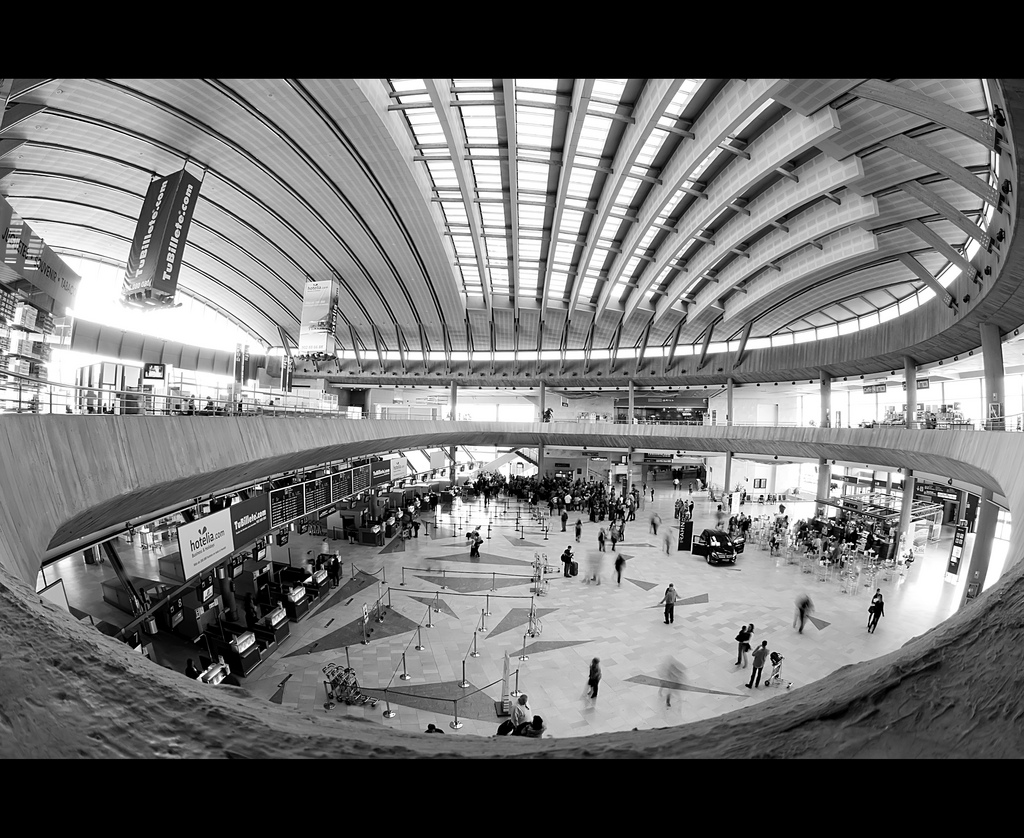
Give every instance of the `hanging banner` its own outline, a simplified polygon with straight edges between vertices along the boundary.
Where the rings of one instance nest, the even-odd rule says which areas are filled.
[[[336,326],[337,282],[332,279],[320,281],[309,280],[305,283],[299,333],[299,354],[334,354],[334,337]]]
[[[44,242],[14,211],[10,204],[0,196],[0,229],[2,236],[0,243],[0,280],[17,287],[28,295],[30,301],[41,309],[64,317],[64,308],[73,308],[81,278],[57,255]],[[42,295],[51,299],[59,306],[58,311],[44,300],[37,298]]]
[[[408,460],[403,457],[397,457],[390,460],[390,478],[391,482],[398,480],[405,479],[408,475]]]
[[[184,170],[156,180],[151,183],[143,204],[129,254],[122,287],[122,301],[139,306],[164,306],[173,304],[185,244],[195,206],[199,195],[200,181]]]
[[[435,470],[447,468],[448,460],[445,454],[442,450],[430,451],[429,458],[430,469]]]
[[[215,564],[233,552],[234,544],[231,534],[231,508],[229,507],[193,522],[180,525],[177,532],[184,580],[188,580]]]
[[[236,342],[236,346],[234,360],[234,379],[235,383],[241,383],[243,379],[242,372],[243,357],[242,354],[242,345]]]
[[[886,392],[886,384],[882,384],[870,385],[865,385],[863,388],[863,393],[865,394],[882,393]]]
[[[247,344],[243,346],[241,370],[242,380],[243,383],[247,382],[250,378],[249,371],[249,364],[250,360],[249,345]]]
[[[916,390],[922,390],[929,389],[930,385],[930,380],[927,378],[917,378],[916,381]],[[902,388],[905,392],[907,388],[907,382],[903,380],[902,384]]]
[[[248,500],[232,504],[228,509],[230,513],[233,549],[237,550],[270,532],[269,495],[264,492]]]
[[[371,464],[370,485],[372,487],[384,484],[389,483],[391,479],[391,468],[388,462],[379,462]]]

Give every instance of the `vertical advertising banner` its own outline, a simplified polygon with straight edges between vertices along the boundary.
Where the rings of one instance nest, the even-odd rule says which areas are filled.
[[[269,494],[264,493],[256,495],[252,499],[233,504],[229,507],[232,535],[232,547],[236,550],[269,533],[270,529],[270,517]]]
[[[249,368],[250,355],[249,350],[249,344],[244,345],[242,350],[241,379],[242,383],[244,383],[250,379]]]
[[[157,292],[155,298],[169,303],[173,301],[184,248],[194,209],[199,195],[200,181],[184,170],[151,182],[144,201],[128,257],[121,295],[126,301],[142,297],[153,298],[152,292]]]
[[[403,457],[397,457],[390,460],[390,478],[391,482],[404,479],[408,476],[408,460]]]
[[[944,579],[948,582],[955,584],[957,580],[967,535],[968,529],[966,521],[961,521],[956,528]]]
[[[216,564],[234,550],[234,544],[231,533],[231,508],[229,507],[193,522],[180,525],[177,532],[184,578],[188,580]]]
[[[299,334],[299,354],[312,354],[317,353],[332,354],[334,350],[335,314],[337,299],[337,284],[334,279],[320,281],[308,280],[305,284]]]
[[[234,379],[235,383],[242,383],[243,378],[242,369],[243,360],[242,349],[242,344],[236,343],[234,362]]]

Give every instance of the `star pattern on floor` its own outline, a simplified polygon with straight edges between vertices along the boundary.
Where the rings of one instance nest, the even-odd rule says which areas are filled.
[[[495,700],[489,697],[471,682],[464,688],[459,686],[460,681],[450,681],[430,684],[414,685],[401,681],[397,681],[386,690],[377,688],[361,688],[360,692],[370,697],[388,701],[393,707],[397,705],[436,713],[440,716],[453,718],[455,713],[455,700],[458,700],[457,712],[459,717],[488,721],[494,720],[497,726],[499,719],[495,711]],[[500,690],[500,685],[495,685],[495,690]]]
[[[709,602],[709,597],[707,593],[686,597],[682,597],[676,600],[675,606],[700,604]],[[659,603],[658,605],[650,606],[652,608],[663,608],[665,603]]]
[[[324,652],[363,643],[362,616],[351,622],[322,636],[314,641],[283,656],[288,658],[302,655]],[[416,630],[417,624],[391,608],[386,608],[384,622],[378,622],[371,618],[367,624],[366,630],[368,644],[399,634]]]
[[[807,619],[817,628],[821,630],[832,624],[820,619],[813,616],[808,615]]]
[[[529,620],[530,609],[522,607],[513,607],[509,611],[489,632],[489,636],[493,637],[517,627],[528,624]],[[543,619],[544,616],[560,609],[557,608],[536,608],[537,616]]]
[[[592,642],[591,640],[574,640],[570,641],[552,640],[547,640],[543,641],[534,641],[525,646],[525,654],[536,654],[574,646]]]
[[[444,613],[459,620],[459,615],[455,613],[446,601],[438,597],[437,599],[410,595],[409,598],[429,606],[432,610],[436,603],[439,612]]]
[[[479,558],[470,558],[468,547],[464,552],[452,553],[447,553],[443,555],[429,557],[428,561],[440,561],[475,564],[515,565],[528,567],[532,565],[531,561],[510,558],[482,552]],[[430,570],[434,568],[426,568]]]
[[[626,578],[626,580],[636,585],[646,591],[649,591],[659,586],[660,583],[646,581]]]
[[[339,603],[341,600],[346,599],[375,584],[379,581],[375,576],[358,570],[357,574],[345,582],[332,594],[325,600],[320,609],[324,611]]]
[[[444,576],[438,575],[416,574],[418,578],[441,587],[446,585],[448,589],[461,593],[471,593],[481,591],[489,592],[492,586],[498,589],[531,584],[532,577],[513,578],[503,577],[497,577],[493,580],[489,577]]]
[[[743,694],[705,688],[694,685],[679,682],[669,681],[659,678],[641,674],[625,679],[628,682],[652,686],[674,690],[708,694],[711,695],[720,695],[733,696],[739,698],[745,698]]]

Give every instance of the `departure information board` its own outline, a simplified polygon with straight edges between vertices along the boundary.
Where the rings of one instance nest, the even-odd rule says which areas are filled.
[[[305,483],[305,512],[311,513],[331,503],[330,492],[330,477],[323,477]]]
[[[352,484],[352,470],[348,469],[332,475],[332,481],[331,502],[337,502],[353,493]]]
[[[363,465],[352,470],[352,493],[357,494],[366,491],[370,485],[371,465]]]
[[[304,484],[299,484],[291,487],[271,491],[270,498],[271,521],[270,526],[274,528],[305,514],[304,491]]]

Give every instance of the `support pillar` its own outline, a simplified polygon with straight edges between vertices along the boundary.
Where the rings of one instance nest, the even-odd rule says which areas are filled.
[[[826,374],[822,374],[820,381],[820,397],[821,409],[820,422],[819,426],[823,428],[831,427],[831,377]]]
[[[985,390],[982,401],[983,418],[985,422],[984,428],[991,430],[1005,430],[1005,410],[1004,373],[1001,341],[998,326],[992,323],[980,324],[981,341],[984,369],[984,382]]]
[[[726,387],[727,406],[726,421],[726,425],[730,427],[733,423],[733,401],[734,383],[731,377],[727,378]]]
[[[732,488],[730,484],[731,482],[732,459],[733,455],[732,452],[725,452],[725,470],[723,488],[723,492],[727,493],[731,492]]]
[[[829,461],[825,459],[821,458],[818,462],[817,500],[827,499],[830,493],[831,471]],[[824,514],[826,508],[822,503],[816,503],[816,511],[820,514]]]
[[[540,382],[539,389],[539,421],[543,422],[546,410],[546,387],[544,382]]]
[[[997,521],[998,513],[997,507],[992,503],[993,494],[991,490],[983,488],[982,490],[970,559],[964,586],[960,600],[960,608],[967,602],[968,587],[973,584],[977,584],[977,594],[981,593],[985,583]]]
[[[917,407],[916,382],[916,363],[908,356],[904,358],[904,370],[906,389],[906,401],[907,407],[905,419],[905,425],[907,429],[912,429]]]
[[[452,381],[450,385],[449,414],[450,412],[451,421],[455,421],[457,416],[457,383]],[[449,447],[449,454],[451,459],[450,470],[450,483],[454,486],[456,478],[456,446]]]
[[[632,459],[634,451],[634,447],[629,447],[627,450],[627,471],[626,475],[627,479],[626,483],[625,492],[627,493],[632,489],[633,483],[633,464]]]
[[[909,540],[909,532],[911,520],[911,507],[913,502],[915,483],[915,479],[912,470],[908,468],[904,470],[904,483],[902,497],[899,529],[901,536],[907,536],[905,548],[909,550],[912,546]]]
[[[544,475],[544,445],[539,443],[538,442],[537,453],[537,458],[538,478],[543,479]]]
[[[631,379],[628,383],[628,406],[627,421],[631,426],[634,422],[634,383]]]

